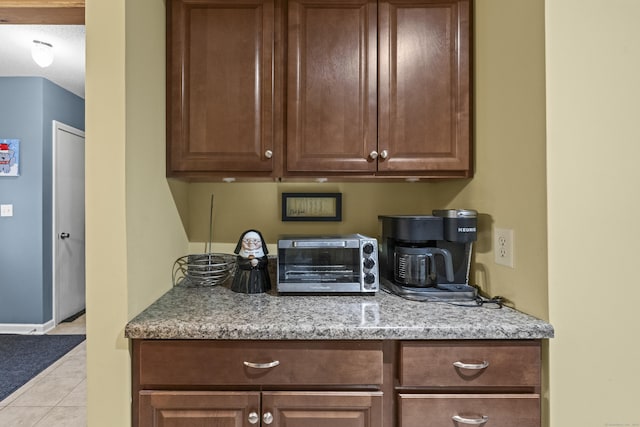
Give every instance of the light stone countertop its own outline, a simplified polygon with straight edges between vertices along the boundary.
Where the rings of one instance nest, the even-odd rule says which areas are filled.
[[[279,296],[274,292],[250,295],[235,293],[223,286],[195,288],[174,287],[126,325],[125,336],[132,339],[302,340],[342,340],[487,339],[545,339],[554,337],[554,329],[549,323],[510,308],[462,307],[447,303],[410,301],[381,291],[376,296]]]

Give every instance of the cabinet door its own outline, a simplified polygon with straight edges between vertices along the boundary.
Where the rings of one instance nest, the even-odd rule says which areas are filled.
[[[287,150],[286,168],[288,172],[368,172],[372,174],[376,169],[376,162],[368,155],[376,149],[377,130],[376,105],[377,81],[376,77],[377,45],[376,1],[372,0],[291,0],[288,5]]]
[[[251,414],[255,419],[260,413],[260,392],[213,392],[141,391],[139,398],[139,427],[198,427],[208,425],[214,425],[218,427],[230,427],[251,426],[249,419]]]
[[[187,177],[210,176],[216,172],[250,172],[254,175],[269,175],[274,168],[275,153],[273,143],[273,78],[274,0],[172,0],[168,2],[167,115],[167,176]]]
[[[379,161],[378,170],[384,173],[413,172],[417,174],[470,176],[471,170],[471,151],[469,101],[470,80],[469,67],[469,0],[381,0],[379,4],[379,62],[379,150],[388,152],[388,158]]]
[[[382,427],[382,392],[263,392],[263,419],[268,412],[273,418],[273,425],[292,427]]]

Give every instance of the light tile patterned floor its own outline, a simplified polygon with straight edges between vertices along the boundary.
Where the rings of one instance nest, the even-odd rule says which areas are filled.
[[[86,427],[86,341],[83,342],[0,403],[0,426],[5,427]],[[85,317],[84,315],[72,322],[63,323],[48,333],[53,334],[86,334]]]

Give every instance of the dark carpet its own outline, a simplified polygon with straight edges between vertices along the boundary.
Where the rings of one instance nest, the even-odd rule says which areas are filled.
[[[85,339],[85,335],[26,335],[0,334],[0,402],[8,396],[72,349]]]

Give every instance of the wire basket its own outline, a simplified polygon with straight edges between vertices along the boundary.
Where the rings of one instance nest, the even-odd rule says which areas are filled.
[[[223,253],[212,253],[213,229],[214,197],[212,193],[210,201],[209,234],[209,241],[205,244],[204,253],[200,254],[192,254],[180,257],[174,262],[173,271],[173,286],[190,286],[194,287],[209,286],[214,286],[225,282],[235,270],[237,256]]]
[[[219,253],[204,253],[187,255],[179,258],[175,261],[173,269],[173,286],[189,286],[194,287],[215,286],[224,282],[231,276],[235,269],[236,263],[236,258],[234,255]]]

